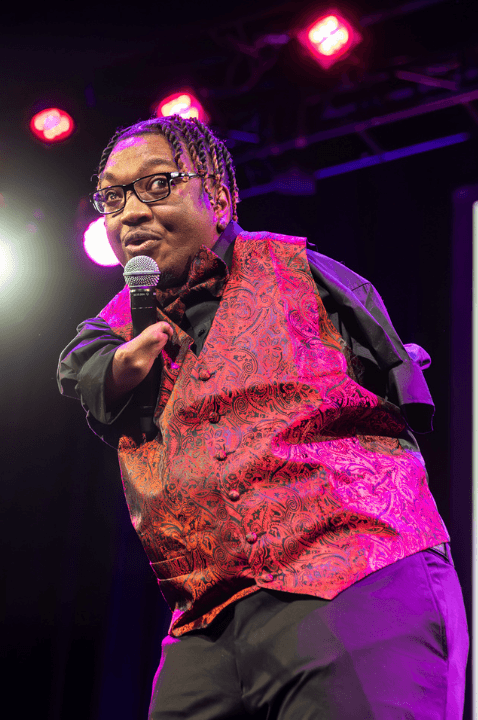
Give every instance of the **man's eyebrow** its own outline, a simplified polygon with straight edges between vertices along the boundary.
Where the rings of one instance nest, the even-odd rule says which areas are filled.
[[[139,170],[140,174],[139,177],[141,177],[141,173],[146,170],[154,166],[159,165],[166,165],[177,170],[177,166],[171,158],[151,157],[143,162],[140,166]],[[115,179],[114,173],[110,172],[105,172],[100,175],[99,180],[107,180],[111,181]]]

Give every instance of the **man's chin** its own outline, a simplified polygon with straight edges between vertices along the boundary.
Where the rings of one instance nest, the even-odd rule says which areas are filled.
[[[189,264],[188,262],[188,266],[183,272],[179,273],[173,270],[167,270],[161,271],[160,277],[158,283],[156,287],[162,290],[182,286],[186,281],[188,276]]]

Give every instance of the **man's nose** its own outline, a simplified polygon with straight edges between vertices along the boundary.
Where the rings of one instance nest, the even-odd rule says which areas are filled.
[[[148,204],[141,202],[132,189],[127,192],[125,205],[122,212],[122,222],[126,224],[135,224],[145,219],[150,219],[152,215],[152,208],[150,208]]]

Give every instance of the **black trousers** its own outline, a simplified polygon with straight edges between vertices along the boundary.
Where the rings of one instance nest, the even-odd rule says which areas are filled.
[[[468,638],[462,593],[450,555],[443,557],[435,550],[427,550],[401,560],[364,578],[329,601],[314,597],[261,589],[225,609],[208,628],[186,634],[179,639],[165,638],[161,663],[154,683],[149,720],[230,720],[240,718],[266,720],[462,720]]]

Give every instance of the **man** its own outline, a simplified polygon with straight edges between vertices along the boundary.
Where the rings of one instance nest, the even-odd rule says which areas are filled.
[[[305,248],[305,239],[244,231],[237,225],[237,190],[232,161],[226,147],[201,122],[174,117],[150,120],[117,132],[102,155],[93,201],[105,218],[109,243],[122,264],[139,255],[150,255],[160,267],[157,321],[133,339],[127,286],[95,318],[80,324],[77,336],[62,353],[58,377],[63,392],[82,399],[91,428],[117,449],[130,514],[173,615],[151,699],[150,719],[220,720],[247,717],[287,720],[458,719],[462,717],[467,640],[463,603],[449,549],[449,537],[429,491],[425,468],[412,432],[430,430],[433,405],[419,365],[427,365],[426,353],[415,345],[404,348],[374,287],[341,264]],[[145,378],[158,382],[153,435],[140,433],[135,389]]]

